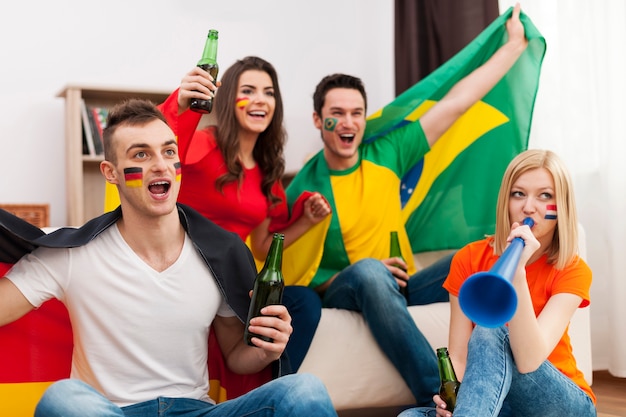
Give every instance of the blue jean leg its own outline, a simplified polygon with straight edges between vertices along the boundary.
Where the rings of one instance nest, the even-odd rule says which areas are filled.
[[[79,380],[73,379],[64,379],[54,383],[47,388],[37,405],[35,410],[34,417],[124,417],[123,411],[117,406],[103,396],[90,386]]]
[[[323,297],[323,306],[361,312],[379,346],[402,376],[415,398],[418,405],[433,405],[432,396],[438,390],[439,379],[436,356],[431,346],[415,324],[407,309],[406,300],[398,290],[398,285],[390,272],[380,261],[368,258],[359,261],[344,269],[329,286]]]
[[[436,409],[433,407],[418,407],[416,408],[411,408],[403,411],[396,417],[437,417]]]
[[[286,352],[289,360],[290,368],[286,373],[293,373],[297,372],[307,353],[319,323],[321,316],[321,312],[322,304],[319,296],[312,288],[301,286],[286,286],[283,295],[283,302],[292,317],[292,326],[293,330],[286,348]]]
[[[454,413],[455,417],[472,416],[532,416],[555,417],[561,416],[576,417],[596,417],[596,409],[590,397],[567,377],[555,368],[550,362],[546,361],[534,372],[522,374],[517,371],[510,347],[508,328],[502,327],[493,329],[477,326],[472,333],[468,346],[467,368],[457,398],[457,405]]]
[[[278,378],[258,388],[243,396],[233,400],[218,404],[215,408],[220,412],[216,414],[210,416],[249,416],[260,417],[267,416],[284,417],[319,416],[324,417],[337,415],[324,384],[316,377],[310,374],[298,374]]]
[[[449,301],[449,293],[442,286],[449,273],[452,258],[454,254],[454,252],[443,257],[431,265],[419,271],[411,277],[408,282],[408,305],[424,305],[439,302],[445,302]]]
[[[35,417],[223,417],[292,417],[310,415],[325,417],[337,415],[330,400],[327,390],[318,378],[309,374],[297,374],[276,379],[238,398],[215,405],[202,401],[191,399],[161,397],[126,407],[119,408],[89,386],[77,380],[63,380],[54,384],[48,389],[37,407]]]

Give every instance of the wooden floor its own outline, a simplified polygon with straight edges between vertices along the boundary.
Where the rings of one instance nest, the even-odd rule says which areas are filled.
[[[626,378],[616,378],[612,376],[606,371],[594,371],[592,388],[598,399],[597,405],[598,413],[598,417],[626,417]]]
[[[598,417],[626,417],[626,378],[617,378],[613,377],[606,371],[594,371],[592,388],[598,399],[597,403]],[[340,417],[396,417],[402,408],[385,408],[383,409],[353,410],[347,411],[342,411],[338,413]]]

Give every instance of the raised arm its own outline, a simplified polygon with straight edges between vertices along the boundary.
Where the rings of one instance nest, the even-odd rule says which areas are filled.
[[[452,125],[460,117],[473,105],[480,100],[496,85],[515,63],[528,44],[520,18],[520,6],[518,2],[513,11],[512,16],[507,22],[508,41],[495,52],[488,61],[461,80],[436,104],[420,118],[420,121],[429,145],[433,146],[436,142]]]
[[[211,75],[206,71],[198,67],[194,67],[182,78],[178,93],[178,110],[179,114],[185,112],[189,107],[189,103],[192,98],[198,98],[204,100],[208,100],[213,98],[217,87],[213,84]],[[219,86],[220,82],[216,82],[217,86]]]
[[[166,118],[169,126],[175,133],[178,139],[179,151],[183,164],[186,163],[188,150],[201,120],[202,114],[191,111],[188,111],[191,98],[196,98],[207,99],[212,97],[217,87],[211,82],[212,77],[209,73],[198,67],[195,67],[182,78],[179,88],[174,91],[164,102],[157,106]],[[217,82],[218,87],[221,84]]]

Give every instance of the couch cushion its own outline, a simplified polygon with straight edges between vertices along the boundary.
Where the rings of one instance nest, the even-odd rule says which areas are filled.
[[[325,308],[322,312],[321,320],[309,351],[298,373],[308,372],[319,376],[327,387],[336,410],[394,405],[405,405],[414,404],[415,400],[399,374],[377,345],[361,315],[352,311]],[[437,303],[429,305],[409,307],[409,312],[434,349],[447,345],[449,314],[449,303]]]

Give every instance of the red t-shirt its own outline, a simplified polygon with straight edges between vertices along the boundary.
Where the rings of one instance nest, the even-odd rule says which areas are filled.
[[[577,257],[574,262],[560,271],[547,262],[547,256],[545,255],[526,267],[526,276],[530,291],[535,315],[538,316],[552,295],[560,293],[570,293],[582,297],[581,308],[588,306],[590,302],[589,293],[592,277],[591,270],[582,259]],[[475,273],[490,270],[499,257],[495,255],[491,243],[493,239],[489,238],[468,244],[457,252],[452,261],[450,272],[443,286],[451,294],[458,297],[460,288],[465,279]],[[558,369],[584,390],[595,402],[596,398],[581,372],[577,367],[567,329],[547,359]]]
[[[200,130],[195,130],[202,115],[188,110],[178,116],[177,89],[166,101],[159,106],[177,136],[181,163],[181,186],[178,202],[188,205],[198,211],[204,216],[225,229],[236,233],[245,241],[249,234],[267,218],[278,223],[286,222],[288,218],[288,210],[284,188],[279,180],[274,184],[271,191],[283,201],[272,206],[261,190],[262,173],[258,165],[251,169],[244,169],[243,181],[240,183],[236,181],[225,184],[220,192],[214,184],[218,178],[227,172],[225,161],[215,139],[216,130],[213,126]]]
[[[197,210],[204,216],[227,230],[235,232],[244,240],[262,222],[267,218],[287,216],[286,200],[284,190],[280,182],[276,182],[273,188],[274,193],[282,198],[282,203],[273,208],[261,189],[261,183],[263,175],[258,165],[250,169],[244,169],[243,182],[227,182],[220,192],[214,184],[219,177],[227,172],[225,161],[215,141],[215,128],[208,128],[196,132],[193,138],[185,159],[181,160],[181,187],[178,199],[180,203],[188,205]],[[202,150],[203,156],[199,159],[195,147]],[[194,163],[188,163],[189,157],[193,153]]]

